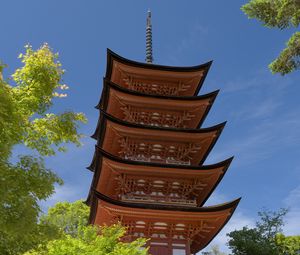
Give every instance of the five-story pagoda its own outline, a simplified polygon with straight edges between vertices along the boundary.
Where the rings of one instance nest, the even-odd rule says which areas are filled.
[[[150,255],[195,254],[206,246],[217,234],[230,218],[239,202],[239,199],[225,204],[207,207],[202,207],[223,177],[233,158],[211,165],[202,165],[219,137],[225,123],[207,128],[200,128],[213,103],[218,91],[197,97],[212,62],[192,67],[171,67],[152,64],[151,26],[150,13],[148,11],[147,26],[147,46],[146,63],[140,63],[126,59],[108,50],[107,55],[107,68],[101,99],[97,107],[101,114],[93,137],[97,142],[94,158],[89,168],[94,174],[87,203],[91,206],[90,224],[109,225],[118,222],[127,227],[126,240],[130,241],[141,236],[149,239]]]

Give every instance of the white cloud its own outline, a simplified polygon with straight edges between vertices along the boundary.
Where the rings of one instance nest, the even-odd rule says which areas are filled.
[[[297,187],[291,191],[284,201],[285,206],[289,208],[289,211],[286,217],[286,222],[284,229],[284,233],[287,235],[300,235],[300,186]]]
[[[284,231],[285,235],[300,235],[300,208],[291,208],[290,211],[286,217]]]
[[[233,107],[231,110],[231,116],[242,124],[245,121],[253,120],[260,121],[270,118],[276,117],[279,114],[284,114],[280,111],[288,102],[290,86],[294,81],[288,77],[283,78],[279,76],[272,75],[268,70],[264,69],[265,70],[252,73],[250,78],[237,78],[234,80],[226,83],[222,89],[222,94],[232,103],[229,105],[238,105],[238,107]],[[254,125],[252,121],[251,126]]]
[[[285,113],[285,114],[263,120],[257,121],[257,125],[251,128],[245,127],[241,132],[236,134],[220,145],[218,144],[210,154],[206,162],[206,164],[214,163],[223,160],[228,157],[235,155],[234,165],[239,167],[247,165],[250,165],[263,159],[271,158],[280,151],[286,151],[299,148],[300,138],[300,109],[294,109],[293,111]],[[265,108],[256,113],[256,117],[267,114],[276,109],[277,105],[273,105],[267,102]],[[229,125],[227,132],[233,132],[234,129],[231,130]],[[251,115],[254,119],[255,114]]]
[[[276,111],[282,104],[281,100],[275,97],[271,97],[263,100],[259,99],[251,100],[251,102],[245,107],[238,111],[233,113],[234,117],[239,119],[241,118],[244,120],[249,120],[253,119],[269,117],[276,113]]]
[[[227,201],[228,201],[228,199],[225,195],[218,192],[214,191],[207,201],[206,200],[205,206],[213,206],[219,204],[221,204]]]
[[[74,186],[72,185],[67,184],[60,186],[58,184],[55,188],[55,192],[50,198],[45,201],[42,201],[40,204],[43,212],[47,212],[48,208],[54,206],[56,203],[61,202],[66,202],[64,201],[72,202],[76,200],[83,199],[85,199],[84,195],[87,191],[83,191],[78,185]]]
[[[213,150],[207,159],[206,164],[210,164],[221,161],[233,155],[235,155],[234,165],[240,167],[245,164],[249,165],[256,161],[266,158],[273,152],[273,148],[269,148],[265,149],[269,143],[272,139],[271,132],[252,132],[244,138],[238,137],[231,139],[230,143],[226,143],[223,145]]]
[[[228,238],[226,234],[232,231],[241,229],[245,226],[254,227],[255,223],[255,219],[252,218],[247,216],[240,211],[237,211],[226,225],[221,231],[213,240],[206,249],[202,250],[205,251],[208,251],[212,245],[217,245],[219,246],[221,251],[228,253],[230,252],[230,251],[226,244],[228,242]],[[202,251],[199,254],[201,254]]]
[[[236,157],[234,162],[235,166],[241,166],[250,165],[260,160],[272,157],[277,151],[285,149],[290,149],[300,141],[300,109],[298,104],[292,103],[287,101],[288,95],[293,80],[287,77],[284,78],[270,74],[268,70],[264,70],[251,74],[250,78],[246,79],[237,78],[230,82],[225,83],[221,91],[222,100],[224,100],[222,107],[223,111],[228,114],[228,124],[220,140],[221,140],[210,154],[206,164],[217,162],[233,155]],[[289,110],[287,104],[293,104]],[[226,140],[222,143],[224,135]],[[227,106],[229,103],[231,107]]]
[[[177,41],[176,40],[176,45],[171,49],[173,49],[169,56],[167,56],[167,62],[172,63],[172,65],[178,65],[182,64],[182,58],[180,61],[180,57],[183,53],[184,56],[188,50],[189,51],[192,47],[194,49],[200,46],[201,45],[203,40],[207,37],[208,29],[202,25],[199,21],[195,21],[191,26],[187,27],[187,28],[184,35],[181,40]]]
[[[287,197],[285,198],[284,203],[288,206],[293,206],[300,207],[300,186],[297,187],[291,191]]]
[[[281,76],[273,75],[266,69],[264,69],[251,74],[250,78],[247,79],[238,77],[231,81],[225,83],[222,89],[222,93],[232,93],[245,92],[249,93],[250,92],[254,92],[258,93],[265,89],[270,90],[271,93],[281,91],[285,89],[289,85],[293,83],[293,80],[288,77],[282,78]]]

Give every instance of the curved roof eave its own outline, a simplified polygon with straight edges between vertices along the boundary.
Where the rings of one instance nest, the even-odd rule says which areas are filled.
[[[188,171],[203,171],[207,170],[214,171],[220,171],[217,168],[223,167],[222,172],[216,182],[207,195],[202,201],[197,204],[197,206],[203,206],[216,188],[221,181],[225,175],[234,157],[231,157],[215,164],[194,166],[180,165],[174,165],[170,164],[168,165],[159,163],[149,162],[142,162],[129,160],[120,158],[113,155],[103,150],[103,149],[96,145],[95,148],[96,148],[91,165],[86,168],[93,172],[94,172],[91,188],[95,188],[95,184],[96,180],[100,177],[101,170],[99,165],[102,161],[102,157],[108,158],[110,160],[123,164],[152,167],[170,168],[179,169],[184,169]],[[90,199],[88,197],[87,201]],[[101,154],[101,156],[98,155]]]
[[[173,211],[192,212],[215,212],[224,210],[229,209],[234,210],[237,206],[239,203],[241,199],[241,197],[232,201],[225,203],[212,206],[202,207],[186,207],[171,205],[146,204],[142,203],[133,203],[115,200],[108,197],[102,194],[94,189],[93,192],[96,198],[104,201],[111,204],[118,206],[141,209],[165,210]]]
[[[175,100],[183,101],[186,100],[190,100],[195,101],[200,100],[207,99],[211,98],[211,103],[212,105],[214,101],[220,91],[219,89],[206,94],[194,96],[167,96],[150,94],[146,94],[141,92],[128,89],[120,86],[104,77],[103,80],[103,85],[104,83],[103,90],[103,94],[102,94],[98,104],[94,107],[99,110],[101,102],[101,98],[107,94],[107,89],[112,88],[118,91],[128,94],[138,96],[139,96],[162,99]]]
[[[104,150],[100,147],[97,145],[95,145],[95,153],[93,157],[92,162],[87,168],[89,170],[93,172],[95,171],[96,163],[96,162],[98,158],[97,154],[101,154],[101,156],[103,156],[113,161],[114,161],[125,164],[145,166],[153,167],[170,168],[175,168],[191,170],[209,170],[221,167],[224,167],[224,172],[228,169],[230,165],[234,158],[234,156],[228,158],[224,160],[214,164],[204,165],[187,165],[167,164],[151,162],[144,162],[125,159],[118,157]]]
[[[167,127],[163,127],[147,125],[140,124],[128,122],[114,117],[103,110],[99,108],[99,110],[104,118],[120,125],[134,128],[149,129],[154,130],[169,131],[174,132],[193,133],[205,133],[213,131],[217,131],[221,132],[224,128],[227,122],[227,121],[220,123],[210,127],[195,129],[179,128]]]
[[[159,65],[151,63],[148,63],[131,60],[121,56],[118,54],[112,51],[111,49],[107,48],[107,66],[106,77],[110,77],[110,74],[107,72],[110,70],[111,66],[112,60],[115,59],[120,62],[126,64],[137,67],[152,69],[167,71],[186,72],[195,71],[203,69],[209,69],[213,61],[213,60],[206,62],[206,63],[193,66],[175,66]]]
[[[199,70],[204,70],[203,76],[198,85],[195,91],[194,95],[197,95],[203,84],[213,61],[212,60],[203,64],[192,66],[188,66],[182,67],[174,66],[158,65],[150,63],[145,63],[131,60],[123,57],[117,54],[111,50],[107,48],[107,58],[106,73],[106,77],[110,79],[111,78],[112,70],[112,63],[114,59],[122,63],[135,67],[151,69],[157,70],[179,72],[191,72]]]

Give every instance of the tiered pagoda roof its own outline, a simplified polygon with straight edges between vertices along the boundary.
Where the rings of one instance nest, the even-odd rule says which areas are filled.
[[[172,204],[179,206],[202,206],[206,201],[217,185],[221,180],[226,172],[233,158],[233,157],[219,163],[211,165],[199,166],[176,165],[153,163],[147,163],[139,161],[126,160],[115,156],[104,151],[100,147],[96,146],[96,152],[89,170],[95,172],[91,188],[101,193],[106,196],[116,200],[124,201],[149,203]],[[112,183],[109,185],[105,184]]]
[[[222,228],[231,217],[240,199],[229,203],[208,207],[203,206],[226,172],[233,158],[211,165],[202,165],[223,130],[225,122],[208,128],[200,128],[219,91],[197,96],[212,62],[192,67],[173,67],[141,63],[126,59],[108,50],[107,55],[107,71],[103,83],[103,92],[97,108],[100,114],[96,130],[92,137],[98,141],[90,168],[94,175],[87,202],[91,207],[90,223],[99,225],[119,222],[127,227],[126,241],[140,237],[149,238],[150,253],[154,255],[162,254],[171,255],[180,250],[188,254],[195,253],[204,248]]]
[[[103,91],[101,100],[96,108],[101,109],[116,118],[128,122],[165,127],[188,128],[195,129],[201,126],[211,107],[219,91],[217,91],[201,96],[166,96],[147,94],[127,89],[111,82],[104,78],[103,87]]]
[[[105,196],[98,192],[94,192],[94,196],[98,198],[93,201],[90,221],[92,224],[101,225],[104,223],[115,223],[120,222],[127,227],[127,233],[128,241],[132,241],[138,237],[152,238],[149,244],[153,249],[151,254],[156,254],[156,246],[159,254],[175,254],[169,252],[172,246],[171,250],[182,249],[189,252],[185,254],[193,254],[204,248],[219,232],[229,219],[238,205],[240,199],[221,205],[208,207],[184,207],[176,206],[135,203],[131,203],[115,200]],[[188,243],[189,247],[185,247]]]
[[[203,163],[219,136],[224,127],[226,122],[217,125],[212,127],[200,129],[180,129],[171,127],[169,128],[144,125],[126,122],[115,118],[102,111],[97,125],[96,132],[91,136],[98,140],[98,145],[106,151],[114,155],[118,155],[122,158],[148,162],[159,162],[172,164],[178,164],[197,165]]]

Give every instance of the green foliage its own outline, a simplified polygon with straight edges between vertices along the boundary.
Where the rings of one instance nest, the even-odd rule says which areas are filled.
[[[77,122],[85,122],[84,114],[80,114],[71,112],[66,112],[58,115],[52,114],[47,114],[42,118],[37,118],[32,121],[28,126],[26,130],[26,136],[24,136],[24,144],[30,148],[38,150],[41,155],[54,155],[55,151],[51,145],[57,146],[59,151],[65,151],[66,147],[59,145],[66,142],[71,142],[77,145],[80,145],[79,138],[81,137],[77,133]]]
[[[37,223],[40,210],[38,202],[50,196],[54,191],[54,184],[57,183],[61,184],[62,182],[60,178],[50,170],[46,168],[42,159],[29,156],[21,156],[16,164],[0,163],[0,223],[0,255],[18,254],[31,248],[45,240],[53,235],[53,231],[52,227],[46,227],[46,225],[38,225]]]
[[[52,104],[53,91],[61,85],[60,81],[64,72],[61,68],[61,64],[57,59],[58,55],[53,53],[45,43],[39,50],[35,51],[29,45],[25,46],[26,50],[26,54],[20,54],[19,57],[24,65],[23,67],[16,70],[12,77],[15,82],[16,82],[17,86],[13,88],[13,96],[18,102],[23,114],[27,115],[31,115],[35,113],[42,114],[46,112]]]
[[[297,27],[300,22],[300,2],[296,0],[253,0],[243,6],[242,5],[242,10],[247,14],[249,18],[254,18],[262,21],[265,26],[270,27],[276,27],[282,29],[287,28],[292,26]]]
[[[65,150],[64,144],[70,142],[79,145],[81,136],[78,132],[78,123],[87,121],[82,113],[66,112],[58,115],[47,113],[55,96],[62,97],[67,95],[55,91],[60,88],[63,89],[69,88],[65,85],[60,83],[64,71],[61,69],[61,65],[57,60],[57,54],[53,54],[49,47],[45,44],[39,49],[34,52],[30,46],[26,46],[26,53],[20,55],[21,60],[24,64],[24,66],[16,70],[12,76],[17,86],[11,86],[2,80],[0,83],[0,141],[0,151],[5,153],[0,155],[0,160],[6,160],[11,153],[12,147],[17,144],[24,144],[30,148],[36,150],[42,155],[54,155],[55,151],[53,145],[60,150]]]
[[[61,181],[56,175],[49,170],[45,168],[44,163],[41,159],[37,159],[29,156],[23,156],[16,165],[7,166],[2,168],[3,172],[0,181],[1,194],[0,199],[1,203],[0,212],[0,229],[7,232],[9,234],[16,234],[22,236],[28,229],[35,223],[39,213],[38,201],[46,198],[53,193],[54,189],[53,184]],[[16,229],[19,229],[17,233],[14,233]]]
[[[273,28],[285,29],[291,27],[298,27],[300,23],[300,0],[252,0],[243,6],[242,5],[242,9],[246,15],[250,18],[254,18],[260,20],[263,24],[263,25],[268,27]],[[289,40],[287,43],[287,47],[280,53],[279,57],[272,62],[269,66],[270,70],[274,73],[279,73],[283,75],[287,74],[291,72],[300,68],[300,64],[299,60],[300,54],[300,33],[296,32]]]
[[[283,75],[287,74],[291,72],[300,68],[300,32],[297,32],[293,34],[293,35],[289,40],[286,47],[280,54],[269,66],[270,70],[274,73],[280,73]]]
[[[246,225],[243,229],[230,232],[228,235],[230,239],[228,243],[229,247],[232,251],[234,255],[254,255],[252,254],[261,255],[275,255],[280,254],[277,246],[275,242],[275,238],[278,233],[282,231],[282,227],[284,223],[282,218],[286,215],[287,211],[286,209],[281,209],[277,212],[264,211],[258,213],[260,217],[260,221],[257,222],[255,228],[248,228]]]
[[[57,89],[67,89],[67,85],[61,84],[61,79],[64,72],[61,68],[61,64],[57,60],[58,55],[53,53],[47,44],[35,51],[30,46],[26,46],[26,52],[19,56],[23,64],[12,76],[15,86],[11,85],[2,78],[2,70],[6,66],[0,63],[0,183],[0,255],[15,255],[23,252],[35,246],[55,234],[54,230],[46,224],[38,224],[38,217],[40,213],[39,201],[46,199],[53,193],[55,184],[62,184],[62,180],[54,173],[45,167],[43,160],[40,156],[54,155],[57,149],[63,152],[65,143],[73,143],[79,146],[81,136],[78,132],[79,123],[87,121],[82,113],[66,112],[57,115],[49,112],[54,97],[65,97],[66,94],[58,93]],[[10,160],[14,146],[21,144],[37,152],[39,156],[19,156],[19,160],[14,163]]]
[[[236,230],[229,233],[228,235],[230,239],[228,243],[229,247],[234,255],[250,255],[254,254],[259,255],[274,255],[278,254],[276,250],[276,247],[272,241],[264,236],[260,232],[257,228],[250,229],[244,226],[242,230]]]
[[[39,245],[47,243],[47,241],[56,238],[58,234],[56,229],[51,226],[35,224],[31,226],[29,231],[20,230],[26,235],[22,236],[18,233],[16,234],[8,235],[7,232],[0,230],[0,247],[1,255],[12,255],[21,254],[25,251],[27,251]]]
[[[300,253],[300,236],[287,236],[287,237],[282,234],[278,234],[275,239],[276,243],[276,244],[279,248],[280,254],[283,255],[296,255]]]
[[[65,202],[59,202],[53,207],[49,209],[47,215],[43,215],[41,218],[41,222],[44,224],[52,225],[58,228],[60,232],[70,235],[73,237],[77,236],[79,226],[83,226],[87,225],[88,221],[89,214],[90,208],[84,204],[82,200],[79,200],[73,203]]]
[[[2,80],[0,78],[0,152],[1,150],[0,157],[0,162],[6,162],[11,153],[12,147],[16,144],[20,142],[22,138],[22,130],[20,117],[17,109],[15,106],[15,102],[12,96],[12,88]]]
[[[145,244],[145,239],[138,239],[130,243],[125,243],[118,241],[125,233],[125,229],[118,225],[112,225],[114,226],[107,227],[105,226],[99,229],[93,226],[83,226],[79,228],[77,237],[73,237],[70,235],[64,235],[62,238],[50,241],[45,247],[40,247],[34,250],[28,252],[23,255],[147,255],[147,249],[140,248]]]
[[[82,201],[77,201],[73,203],[64,202],[56,204],[54,207],[49,209],[48,214],[41,218],[41,225],[48,226],[56,229],[56,238],[43,242],[36,248],[24,254],[25,255],[107,255],[147,255],[147,249],[140,248],[145,245],[145,239],[138,239],[130,243],[124,243],[119,240],[124,236],[126,230],[119,224],[117,224],[109,227],[105,226],[98,228],[94,226],[86,226],[89,213],[89,207],[85,205]]]

